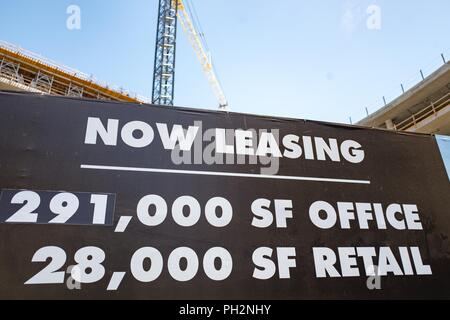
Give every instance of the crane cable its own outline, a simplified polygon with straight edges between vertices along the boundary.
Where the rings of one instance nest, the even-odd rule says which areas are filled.
[[[186,4],[187,11],[189,15],[190,16],[195,29],[201,41],[202,45],[208,54],[209,56],[210,63],[214,71],[215,76],[218,83],[221,88],[223,87],[221,81],[214,63],[212,58],[208,43],[206,38],[205,33],[196,10],[194,3],[192,0],[182,0],[184,1],[182,2]]]
[[[195,28],[198,32],[198,34],[202,41],[202,44],[208,53],[210,52],[209,48],[204,31],[195,7],[194,3],[190,0],[185,0],[189,14],[190,15],[193,22]]]

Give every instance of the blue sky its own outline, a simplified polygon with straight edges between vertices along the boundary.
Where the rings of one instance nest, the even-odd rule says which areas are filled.
[[[446,0],[325,0],[302,0],[266,1],[260,0],[193,0],[232,111],[348,123],[351,116],[354,122],[365,116],[365,106],[372,112],[381,107],[383,94],[389,100],[401,93],[400,82],[407,88],[420,80],[420,68],[428,74],[442,64],[441,52],[450,60],[449,19],[450,1]],[[2,4],[2,18],[0,22],[0,39],[13,43],[108,82],[149,97],[151,93],[157,8],[158,0],[13,0]],[[215,109],[217,104],[193,52],[180,28],[178,39],[175,104],[185,106]],[[74,4],[81,8],[81,30],[66,29],[67,7]],[[365,11],[372,4],[381,9],[381,30],[369,29],[365,22],[372,16]]]

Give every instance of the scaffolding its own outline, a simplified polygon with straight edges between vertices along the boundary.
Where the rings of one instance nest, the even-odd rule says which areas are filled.
[[[0,83],[15,90],[35,92],[38,93],[72,97],[87,98],[103,100],[120,101],[142,103],[147,103],[152,102],[148,98],[128,92],[120,88],[97,81],[94,77],[52,61],[32,52],[0,40]]]

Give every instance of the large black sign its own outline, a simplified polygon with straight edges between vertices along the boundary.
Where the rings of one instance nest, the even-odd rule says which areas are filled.
[[[0,93],[0,294],[0,298],[178,299],[311,299],[450,298],[450,254],[449,181],[434,137],[393,132],[309,121],[177,108],[94,101],[13,93]]]

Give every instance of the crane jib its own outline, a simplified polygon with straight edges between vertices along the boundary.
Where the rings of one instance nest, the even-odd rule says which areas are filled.
[[[159,0],[158,22],[156,42],[153,83],[152,100],[153,104],[170,105],[174,104],[176,47],[177,25],[178,20],[187,37],[201,65],[206,77],[219,104],[220,109],[226,109],[228,103],[223,89],[218,79],[217,74],[214,68],[210,54],[202,41],[204,37],[204,33],[197,30],[195,21],[190,15],[186,9],[189,5],[185,6],[184,0]]]

